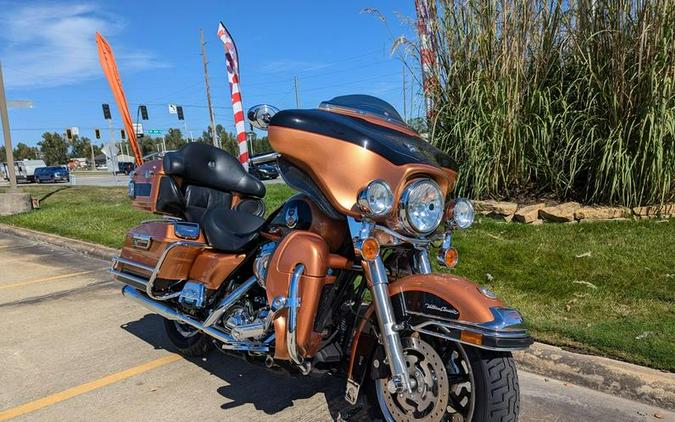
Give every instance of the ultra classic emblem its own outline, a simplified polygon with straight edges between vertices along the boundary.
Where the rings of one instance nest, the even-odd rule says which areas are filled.
[[[453,308],[449,308],[446,306],[439,306],[435,304],[431,303],[427,303],[424,305],[426,310],[433,310],[437,311],[454,315],[458,315],[458,311]]]

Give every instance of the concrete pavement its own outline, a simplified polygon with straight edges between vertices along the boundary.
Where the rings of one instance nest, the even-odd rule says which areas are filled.
[[[205,420],[267,420],[322,421],[333,420],[349,408],[343,400],[344,384],[342,380],[326,377],[296,377],[272,372],[239,359],[214,352],[207,359],[187,360],[172,353],[159,317],[124,299],[119,293],[120,286],[105,273],[108,262],[3,233],[0,237],[0,333],[4,334],[0,346],[0,420],[15,416],[16,420],[55,421],[120,421],[182,419]],[[639,403],[520,371],[521,399],[521,421],[675,421],[675,414]]]

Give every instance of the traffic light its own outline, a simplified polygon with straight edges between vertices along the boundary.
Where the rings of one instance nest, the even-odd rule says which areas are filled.
[[[111,119],[110,107],[109,104],[102,104],[104,119],[108,120],[112,120]]]
[[[66,129],[66,136],[68,140],[72,140],[72,130],[70,129]]]
[[[101,137],[100,129],[95,129],[95,137],[96,139],[100,139]]]
[[[184,120],[184,117],[183,110],[182,106],[177,106],[176,108],[178,120]]]
[[[144,105],[140,105],[139,107],[140,109],[142,120],[148,120],[148,116],[147,107]]]
[[[121,139],[124,140],[126,139],[125,129],[124,131],[123,128],[120,132],[121,136]]]

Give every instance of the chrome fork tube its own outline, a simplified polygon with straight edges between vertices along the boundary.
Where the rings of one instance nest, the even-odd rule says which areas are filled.
[[[415,255],[415,261],[418,273],[423,274],[429,274],[432,272],[432,268],[427,249],[419,249]]]
[[[392,393],[403,391],[412,392],[411,387],[410,379],[407,372],[407,368],[393,308],[388,291],[388,280],[385,268],[382,259],[378,256],[375,260],[369,261],[364,261],[364,271],[370,283],[372,298],[386,356],[392,373],[392,377],[388,384],[388,390]]]

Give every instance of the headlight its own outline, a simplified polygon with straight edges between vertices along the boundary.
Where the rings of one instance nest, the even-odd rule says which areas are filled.
[[[400,207],[401,220],[405,228],[412,233],[427,234],[433,232],[439,225],[442,219],[444,211],[443,204],[444,200],[439,186],[432,179],[420,179],[408,185],[401,196]]]
[[[391,189],[385,181],[379,180],[374,180],[367,187],[360,192],[358,199],[358,204],[363,212],[370,216],[383,216],[389,213],[393,206],[394,197]]]
[[[454,223],[454,225],[461,229],[465,229],[471,226],[474,221],[474,207],[468,199],[461,198],[457,198],[448,206],[447,221],[450,223]]]

